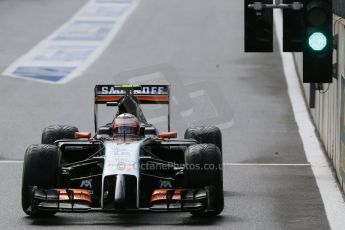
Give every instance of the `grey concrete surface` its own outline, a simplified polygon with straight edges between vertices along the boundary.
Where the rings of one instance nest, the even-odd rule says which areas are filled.
[[[122,83],[134,79],[121,73],[163,63],[173,69],[177,76],[171,80],[173,97],[178,98],[177,91],[188,94],[188,90],[196,85],[214,85],[217,91],[204,86],[210,100],[186,100],[192,111],[187,119],[181,120],[180,110],[172,108],[172,124],[178,132],[183,133],[185,128],[180,125],[198,124],[200,119],[211,125],[214,119],[209,119],[207,114],[210,110],[220,118],[232,122],[232,127],[223,130],[224,162],[249,163],[307,163],[288,97],[279,53],[267,54],[243,54],[243,5],[241,1],[216,0],[143,0],[139,6],[101,57],[80,77],[64,85],[53,85],[0,76],[0,95],[1,159],[22,159],[26,147],[32,143],[40,143],[41,129],[50,124],[74,124],[82,131],[93,130],[93,88],[96,83]],[[254,166],[228,166],[224,169],[226,205],[223,215],[215,219],[196,219],[187,214],[146,214],[142,215],[62,214],[53,219],[35,220],[25,217],[20,207],[21,165],[0,164],[1,199],[0,220],[1,229],[26,229],[43,227],[74,229],[78,228],[91,229],[130,227],[165,229],[193,227],[197,228],[234,229],[329,229],[321,198],[310,167]],[[3,69],[64,22],[81,6],[83,1],[33,1],[6,0],[0,2],[0,68]],[[227,103],[223,106],[216,106],[222,99]],[[172,84],[178,80],[182,81],[177,85]]]
[[[20,193],[21,165],[2,165],[2,172],[6,170],[9,174],[0,173],[0,181],[7,181],[7,186],[0,186],[0,192],[5,199],[0,200],[1,207],[10,207],[0,210],[0,222],[3,229],[34,229],[40,227],[75,229],[100,229],[113,227],[117,228],[124,227],[135,227],[145,229],[160,229],[191,228],[198,229],[202,228],[209,229],[272,229],[276,230],[283,229],[328,229],[328,222],[319,218],[323,216],[323,205],[321,200],[310,169],[301,167],[287,167],[239,166],[226,168],[224,172],[229,179],[224,182],[226,207],[222,215],[216,218],[195,218],[186,213],[169,213],[161,214],[157,213],[131,214],[105,214],[99,213],[77,214],[59,214],[52,218],[31,219],[21,212],[20,199]]]

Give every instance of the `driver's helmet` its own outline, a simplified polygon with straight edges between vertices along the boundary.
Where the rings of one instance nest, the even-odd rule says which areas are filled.
[[[133,115],[128,113],[124,113],[119,115],[113,120],[112,126],[113,130],[113,135],[135,135],[139,135],[139,132],[140,128],[138,119]]]

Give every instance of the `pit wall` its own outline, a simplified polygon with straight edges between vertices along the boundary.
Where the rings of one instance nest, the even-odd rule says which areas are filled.
[[[328,156],[335,169],[338,179],[344,191],[345,191],[345,111],[345,33],[345,19],[334,15],[333,20],[334,30],[334,34],[338,34],[339,38],[337,43],[338,50],[334,54],[334,62],[338,62],[337,74],[336,78],[333,78],[333,83],[329,84],[323,84],[323,90],[315,92],[315,108],[310,108],[310,84],[302,83],[303,75],[303,57],[302,53],[294,53],[295,64],[300,78],[301,87],[302,87],[307,104],[310,109],[310,113],[321,141]]]

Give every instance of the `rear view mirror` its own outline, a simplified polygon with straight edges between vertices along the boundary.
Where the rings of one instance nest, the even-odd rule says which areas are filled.
[[[177,133],[175,132],[160,132],[159,135],[160,138],[176,138],[177,137]]]
[[[91,132],[75,132],[75,137],[76,139],[85,138],[90,139],[91,137]]]

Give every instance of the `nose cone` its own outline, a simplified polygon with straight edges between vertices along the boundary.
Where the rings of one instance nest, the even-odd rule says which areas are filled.
[[[116,208],[121,208],[125,207],[125,201],[126,203],[125,194],[125,176],[123,175],[117,175],[116,178],[115,192],[114,199],[114,203]]]

